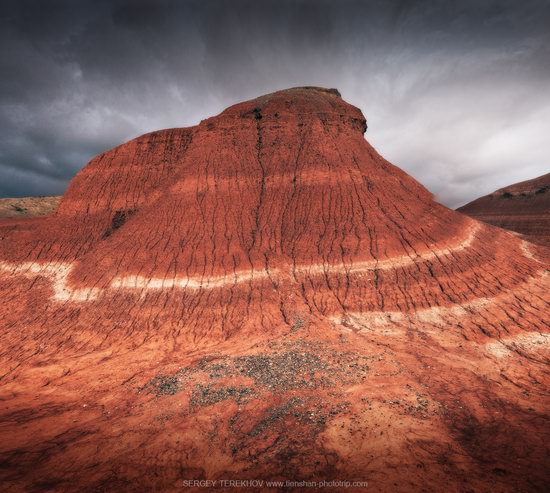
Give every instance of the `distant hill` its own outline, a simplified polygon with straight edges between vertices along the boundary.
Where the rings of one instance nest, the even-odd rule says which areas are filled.
[[[0,199],[0,218],[38,217],[39,216],[44,216],[53,213],[57,208],[61,199],[61,196],[49,196],[45,197],[39,196],[41,197],[7,198]]]
[[[499,227],[527,235],[532,242],[550,246],[550,173],[538,177],[502,188],[488,195],[479,198],[457,209],[457,210],[477,219]]]

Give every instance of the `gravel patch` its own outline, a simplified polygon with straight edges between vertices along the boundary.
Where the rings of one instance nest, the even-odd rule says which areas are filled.
[[[363,380],[368,377],[370,357],[350,352],[325,351],[323,344],[305,341],[294,341],[290,342],[270,344],[268,352],[238,356],[208,356],[201,359],[191,366],[181,368],[172,375],[157,375],[139,390],[160,396],[173,395],[191,387],[191,400],[198,406],[232,398],[238,401],[249,396],[263,391],[274,392],[282,392],[300,389],[308,390],[332,387]],[[253,386],[246,382],[232,382],[232,380],[251,379]]]
[[[231,399],[240,404],[251,398],[255,393],[253,389],[244,386],[236,387],[231,387],[233,386],[215,388],[211,385],[199,385],[201,384],[195,386],[191,394],[190,402],[190,406],[194,408],[210,406],[226,400]]]

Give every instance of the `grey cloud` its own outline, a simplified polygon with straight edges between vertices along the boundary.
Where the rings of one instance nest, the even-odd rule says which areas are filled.
[[[348,101],[362,108],[369,122],[367,138],[386,157],[425,184],[444,203],[453,207],[501,186],[547,172],[550,143],[545,136],[550,109],[550,34],[550,5],[543,0],[453,1],[263,0],[141,1],[137,0],[55,1],[24,0],[7,2],[0,19],[0,172],[0,196],[62,193],[69,179],[94,155],[136,135],[159,128],[192,125],[234,103],[282,88],[300,85],[337,86]]]

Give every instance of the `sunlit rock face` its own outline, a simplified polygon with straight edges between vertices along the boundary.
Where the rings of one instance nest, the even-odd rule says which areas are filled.
[[[550,173],[534,179],[514,184],[496,191],[491,194],[481,197],[463,206],[457,210],[474,218],[496,226],[517,232],[525,236],[528,241],[543,245],[550,246]]]
[[[0,481],[13,491],[182,491],[191,479],[365,480],[372,491],[540,491],[547,485],[549,313],[548,249],[439,205],[421,184],[382,158],[365,139],[366,121],[360,110],[344,102],[336,90],[297,87],[238,104],[192,128],[163,130],[142,136],[94,158],[73,180],[55,215],[29,221],[0,221],[1,340]]]

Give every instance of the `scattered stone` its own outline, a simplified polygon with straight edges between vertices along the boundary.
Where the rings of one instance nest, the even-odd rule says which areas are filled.
[[[180,389],[180,382],[176,376],[169,376],[161,375],[163,376],[158,376],[152,379],[144,388],[148,391],[157,395],[157,396],[164,395],[173,395],[177,393]]]
[[[213,405],[228,399],[232,399],[239,404],[245,401],[254,395],[256,393],[250,388],[241,386],[239,387],[225,387],[215,388],[210,385],[202,385],[198,384],[194,388],[191,395],[190,404],[191,408],[202,407]]]

